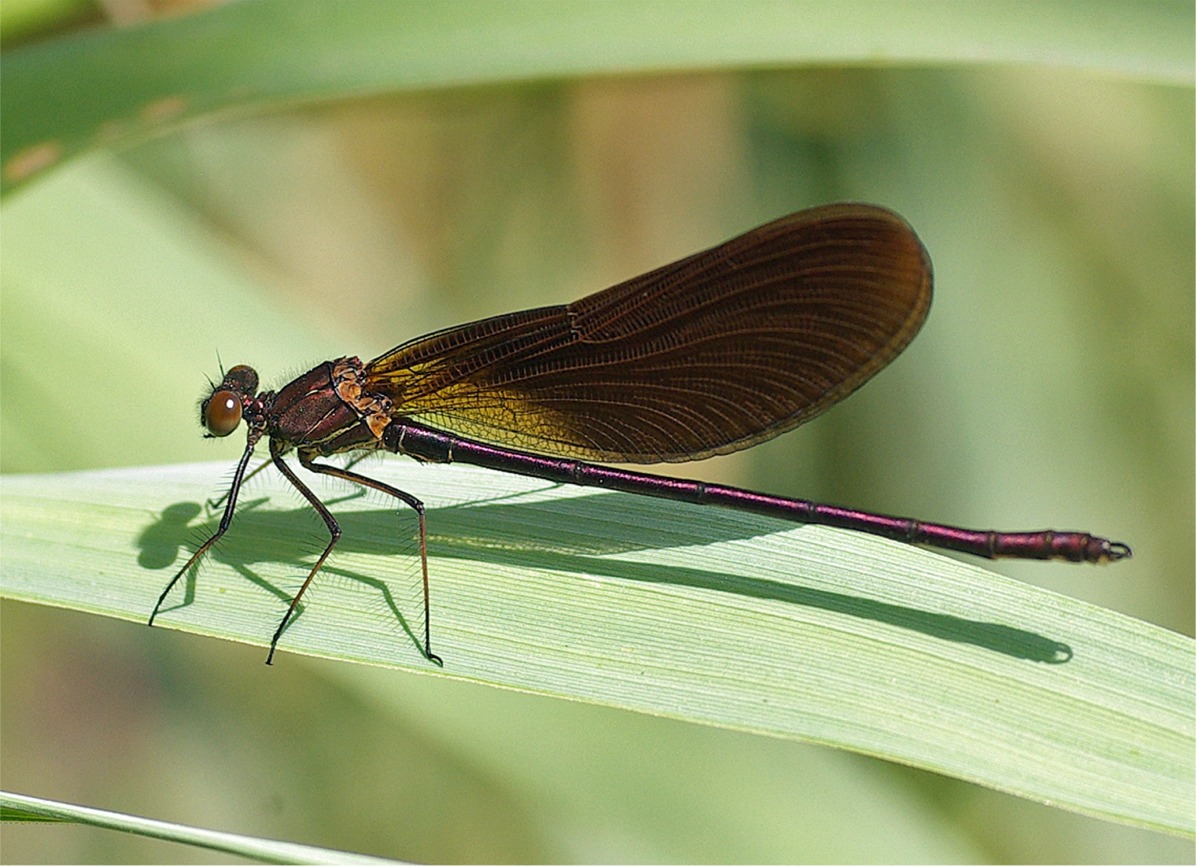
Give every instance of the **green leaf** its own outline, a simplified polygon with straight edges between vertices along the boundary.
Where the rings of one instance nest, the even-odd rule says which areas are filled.
[[[417,652],[421,608],[411,517],[376,499],[317,489],[332,505],[345,534],[280,643],[279,665],[296,653],[415,671],[844,748],[954,776],[1086,814],[1184,835],[1194,833],[1194,648],[1192,639],[917,548],[850,532],[792,525],[731,512],[573,488],[460,466],[432,467],[392,458],[367,468],[370,475],[419,494],[428,505],[433,647],[446,661],[442,673]],[[220,463],[4,478],[2,493],[3,596],[143,621],[170,577],[215,523],[203,504],[229,467]],[[322,542],[323,526],[271,470],[251,482],[228,534],[195,573],[175,586],[156,622],[161,626],[265,646]]]
[[[400,863],[340,851],[211,830],[6,792],[0,792],[0,816],[5,821],[20,821],[75,822],[213,850],[267,863],[293,864],[375,864]]]
[[[963,4],[931,0],[920,2],[774,2],[770,0],[630,2],[510,2],[398,3],[376,0],[329,4],[320,0],[256,0],[134,26],[90,32],[5,53],[0,68],[5,84],[5,121],[0,137],[3,190],[9,190],[68,158],[94,148],[116,146],[225,111],[259,112],[300,102],[321,101],[394,91],[601,74],[770,67],[816,63],[1035,62],[1176,82],[1192,82],[1192,3],[1052,0]]]

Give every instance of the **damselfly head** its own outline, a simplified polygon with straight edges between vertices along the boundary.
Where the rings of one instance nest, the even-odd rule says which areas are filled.
[[[219,385],[214,386],[211,396],[201,401],[201,423],[207,431],[207,436],[222,437],[229,435],[237,428],[242,418],[243,408],[247,402],[253,399],[258,385],[258,376],[252,368],[244,365],[237,365],[227,372]]]

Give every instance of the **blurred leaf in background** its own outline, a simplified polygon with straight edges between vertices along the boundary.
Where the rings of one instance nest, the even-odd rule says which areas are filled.
[[[1194,600],[1194,132],[1191,5],[1154,4],[1188,14],[1189,78],[1182,86],[1124,62],[1095,75],[1107,56],[1095,36],[1085,62],[1036,49],[1075,29],[1134,47],[1137,4],[1104,22],[1082,4],[1044,3],[1020,42],[1000,27],[948,58],[927,49],[927,32],[966,32],[947,3],[912,3],[886,26],[861,27],[877,4],[801,4],[830,46],[883,33],[878,62],[861,65],[860,45],[812,66],[750,47],[730,60],[712,50],[737,4],[662,5],[686,25],[661,28],[654,62],[603,39],[628,30],[629,3],[588,5],[590,20],[523,3],[507,17],[488,6],[439,4],[402,34],[369,2],[309,22],[285,4],[259,2],[141,26],[8,49],[5,63],[46,63],[36,124],[80,122],[78,142],[106,110],[150,99],[163,79],[200,88],[246,74],[259,92],[161,136],[123,128],[121,149],[95,149],[7,193],[3,208],[0,466],[6,474],[228,458],[241,447],[199,438],[193,405],[218,364],[253,363],[271,387],[336,354],[374,356],[415,335],[477,317],[574,299],[797,208],[851,198],[894,207],[918,229],[935,262],[937,295],[924,333],[877,382],[800,432],[684,474],[970,526],[1081,526],[1131,541],[1136,559],[1105,571],[1004,563],[1000,571],[1192,635]],[[7,602],[2,612],[4,785],[35,794],[314,844],[425,861],[1193,861],[1193,843],[1098,822],[948,779],[840,752],[458,683],[290,657],[266,670],[256,649]],[[5,828],[5,861],[205,860],[206,854],[84,829]],[[169,26],[216,32],[231,27],[228,49],[181,59],[154,46]],[[124,83],[107,101],[93,79],[52,78],[88,60]],[[308,53],[241,54],[298,32]],[[16,139],[11,85],[6,66],[4,138]],[[893,67],[890,56],[937,63]],[[990,4],[1015,21],[1019,4]],[[485,66],[495,45],[511,57]]]

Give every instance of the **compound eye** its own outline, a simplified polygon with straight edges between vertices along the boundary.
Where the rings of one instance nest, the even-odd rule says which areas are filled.
[[[208,402],[204,410],[204,425],[213,436],[222,437],[229,435],[236,429],[242,419],[242,406],[239,396],[231,391],[224,390],[214,393]]]

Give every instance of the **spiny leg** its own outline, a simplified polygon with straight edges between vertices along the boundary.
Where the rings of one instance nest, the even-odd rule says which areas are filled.
[[[236,468],[231,486],[226,495],[227,503],[218,528],[215,533],[204,542],[172,578],[162,592],[148,620],[148,625],[152,626],[161,606],[178,580],[220,539],[230,526],[240,489],[246,477],[245,471],[257,441],[261,437],[261,432],[251,432],[247,440],[246,449]]]
[[[267,460],[260,464],[244,476],[241,482],[242,484],[248,482],[259,473],[267,467],[271,465],[271,461]],[[218,497],[207,501],[210,508],[219,508],[224,501],[231,495],[233,489],[231,489]]]
[[[427,556],[425,505],[419,499],[404,491],[352,471],[331,465],[317,463],[307,454],[301,450],[299,456],[301,464],[311,471],[339,478],[382,492],[402,501],[412,508],[416,513],[418,521],[418,531],[423,590],[424,614],[424,655],[430,661],[443,667],[443,660],[431,651],[430,642],[430,599]]]
[[[272,464],[272,460],[266,460],[245,475],[241,483],[247,483],[267,467]],[[208,505],[212,508],[219,508],[229,495],[228,490],[225,493],[216,498],[208,500]],[[367,457],[369,453],[362,453],[350,459],[346,466],[347,471]]]
[[[271,460],[283,475],[310,504],[325,523],[331,537],[330,541],[291,600],[289,607],[272,637],[266,663],[271,664],[279,640],[285,628],[298,607],[299,601],[340,538],[341,530],[333,515],[308,487],[300,480],[282,458],[288,447],[280,441],[271,439]],[[301,462],[306,466],[310,465],[301,456]]]

